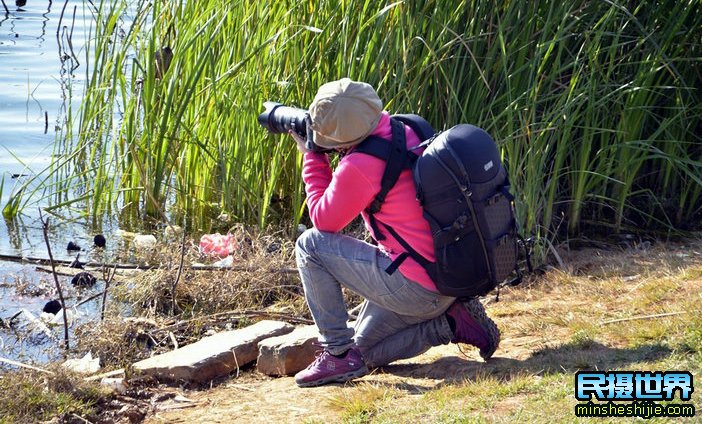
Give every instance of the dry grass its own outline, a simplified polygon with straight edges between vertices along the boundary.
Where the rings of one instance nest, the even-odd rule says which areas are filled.
[[[301,295],[301,287],[295,271],[293,242],[281,236],[256,233],[235,226],[231,231],[237,240],[238,248],[233,255],[233,268],[208,271],[196,270],[189,264],[211,264],[217,260],[200,255],[195,241],[185,242],[184,265],[180,270],[181,249],[180,242],[173,243],[153,257],[151,261],[161,264],[161,268],[155,271],[142,273],[135,277],[131,284],[124,285],[115,291],[115,295],[133,305],[138,315],[153,317],[173,312],[172,291],[176,284],[176,312],[188,316],[205,315],[232,309],[263,308],[282,301],[294,303]]]
[[[647,249],[590,249],[560,252],[566,265],[565,270],[551,269],[520,287],[503,291],[500,303],[486,298],[489,313],[495,318],[503,332],[503,342],[494,359],[485,364],[437,358],[433,363],[444,370],[443,378],[439,369],[426,374],[434,378],[441,378],[443,383],[421,393],[394,385],[390,396],[379,397],[377,387],[371,392],[354,387],[335,397],[334,404],[343,406],[343,422],[399,423],[424,422],[460,423],[467,422],[574,422],[574,373],[580,369],[619,370],[688,370],[697,376],[702,370],[702,242],[694,241],[686,244],[657,244]],[[578,419],[578,422],[616,422],[604,420]],[[422,374],[419,368],[404,375]],[[389,367],[388,372],[397,374],[398,368]],[[666,419],[653,419],[652,422],[666,422]]]
[[[41,422],[54,418],[59,418],[64,422],[79,422],[79,417],[97,418],[99,400],[105,398],[107,394],[98,384],[86,382],[72,374],[57,368],[57,373],[51,376],[33,371],[17,371],[10,377],[0,377],[0,424],[18,423]]]
[[[159,264],[158,269],[139,272],[109,290],[112,299],[104,321],[99,324],[91,323],[78,330],[79,349],[99,354],[110,365],[121,366],[158,352],[187,344],[215,331],[235,328],[249,324],[251,320],[269,315],[298,322],[308,317],[302,289],[295,267],[293,242],[277,234],[264,234],[235,227],[230,230],[237,240],[238,248],[233,255],[233,267],[208,270],[197,269],[197,266],[212,264],[217,259],[200,256],[196,241],[188,240],[182,253],[179,240],[158,251],[141,252],[150,265]],[[181,255],[184,264],[181,269]]]

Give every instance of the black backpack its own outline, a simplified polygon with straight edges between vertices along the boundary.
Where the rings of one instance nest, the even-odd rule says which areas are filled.
[[[392,274],[407,257],[411,257],[426,269],[441,294],[465,298],[485,295],[507,279],[514,271],[517,276],[508,283],[515,286],[522,278],[517,265],[518,249],[518,236],[507,174],[494,141],[485,131],[472,125],[462,124],[437,134],[429,123],[417,115],[393,115],[391,119],[392,139],[390,143],[376,136],[370,136],[357,146],[354,151],[368,154],[386,160],[386,166],[381,182],[381,189],[367,210],[373,232],[380,241],[385,238],[379,227],[381,224],[406,250],[392,262],[386,271]],[[402,170],[408,168],[413,170],[417,195],[432,232],[436,262],[431,262],[418,253],[391,227],[377,220],[375,215],[381,208],[387,194],[397,181]],[[423,142],[417,148],[428,146],[420,156],[406,149],[404,124],[410,126]]]

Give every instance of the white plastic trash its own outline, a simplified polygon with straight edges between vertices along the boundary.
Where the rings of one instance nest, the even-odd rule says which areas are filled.
[[[77,359],[68,359],[61,365],[65,368],[78,373],[88,374],[97,372],[100,368],[100,362],[99,357],[93,358],[92,353],[88,352],[83,358]]]
[[[132,242],[133,246],[139,249],[147,249],[154,248],[157,242],[156,237],[152,235],[137,234],[134,238]]]

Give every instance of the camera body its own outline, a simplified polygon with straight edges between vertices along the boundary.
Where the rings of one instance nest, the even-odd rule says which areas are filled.
[[[313,132],[310,127],[311,123],[311,119],[308,110],[283,105],[283,104],[271,101],[266,101],[263,105],[265,109],[258,117],[258,123],[270,132],[274,134],[287,133],[290,129],[305,140],[305,147],[309,150],[315,152],[330,152],[330,149],[323,148],[315,144],[313,140]]]

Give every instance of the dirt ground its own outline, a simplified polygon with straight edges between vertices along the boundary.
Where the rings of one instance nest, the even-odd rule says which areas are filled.
[[[418,395],[455,380],[477,375],[489,367],[503,366],[511,360],[519,360],[529,357],[533,349],[543,347],[543,340],[531,337],[504,338],[494,357],[487,363],[480,358],[476,349],[465,350],[465,355],[453,344],[435,347],[420,356],[392,364],[346,385],[331,385],[313,388],[298,388],[292,377],[270,378],[253,371],[247,371],[223,384],[204,391],[179,391],[180,396],[158,406],[155,414],[143,421],[148,424],[167,423],[261,423],[338,422],[340,412],[333,407],[331,399],[352,387],[363,384],[378,384],[401,389],[409,395],[398,402],[413,402]]]
[[[190,401],[166,405],[153,416],[147,419],[144,423],[225,423],[240,422],[257,423],[313,421],[332,422],[338,418],[337,413],[330,403],[330,399],[346,388],[341,385],[331,385],[313,388],[298,388],[292,377],[276,378],[268,378],[254,372],[249,372],[218,387],[204,391],[191,391],[182,394]],[[420,394],[460,374],[477,371],[482,365],[482,361],[477,355],[464,359],[459,357],[460,353],[455,345],[434,348],[420,356],[374,372],[348,385],[354,385],[365,382],[380,382],[391,385],[398,385],[412,393]],[[172,407],[179,408],[167,410]]]

